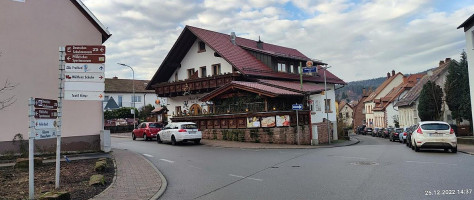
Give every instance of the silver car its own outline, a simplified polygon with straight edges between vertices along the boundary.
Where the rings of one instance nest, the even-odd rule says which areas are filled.
[[[410,127],[404,127],[402,128],[397,128],[396,131],[397,132],[399,133],[399,142],[402,143],[406,143],[407,139],[407,135],[408,135],[410,131]]]

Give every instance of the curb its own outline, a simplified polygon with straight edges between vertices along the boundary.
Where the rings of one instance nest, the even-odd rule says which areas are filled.
[[[209,145],[204,143],[203,145],[213,147],[223,148],[227,148],[252,149],[311,149],[326,148],[330,148],[343,147],[355,145],[361,142],[359,140],[355,138],[350,138],[357,140],[354,142],[352,144],[350,140],[348,143],[349,144],[340,145],[322,146],[306,146],[296,147],[286,148],[268,147],[231,147],[215,145]]]
[[[144,159],[153,167],[160,177],[162,183],[160,188],[156,194],[152,197],[149,199],[153,199],[155,200],[160,198],[164,193],[167,187],[167,181],[163,174],[159,170],[156,166],[143,156],[143,155],[136,153],[137,154],[141,156]]]
[[[469,152],[465,151],[462,151],[458,150],[458,152],[459,152],[470,155],[474,155],[474,153]]]
[[[117,176],[117,167],[116,162],[114,157],[110,158],[112,159],[114,166],[114,176],[111,184],[104,190],[100,193],[89,199],[93,200],[94,199],[103,193],[104,193],[115,185]]]

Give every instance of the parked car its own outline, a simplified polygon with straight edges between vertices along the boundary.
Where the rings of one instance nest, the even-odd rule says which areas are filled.
[[[378,135],[380,128],[377,127],[373,129],[372,137],[373,135],[373,137],[378,136]]]
[[[421,148],[442,149],[447,152],[450,148],[452,153],[457,153],[457,138],[453,130],[448,123],[440,121],[425,121],[423,122],[419,122],[416,128],[413,132],[411,137],[411,141],[412,149],[418,152]]]
[[[177,122],[173,123],[170,123],[167,125],[159,132],[158,133],[156,137],[158,143],[166,142],[170,142],[172,145],[176,145],[178,143],[192,141],[196,144],[199,144],[202,138],[202,133],[198,128],[196,124],[192,122]]]
[[[411,126],[410,126],[408,130],[410,131],[407,133],[407,138],[406,142],[407,140],[406,145],[410,148],[412,148],[411,141],[411,137],[413,132],[417,126],[416,124]]]
[[[389,138],[392,131],[393,133],[394,129],[395,128],[384,128],[383,131],[383,138]]]
[[[400,141],[400,139],[399,135],[403,135],[403,128],[395,128],[397,129],[392,129],[392,130],[390,134],[389,140],[393,142],[398,141]]]
[[[373,129],[369,127],[366,127],[364,131],[365,135],[372,135],[373,133]]]
[[[365,131],[365,125],[361,125],[363,126],[358,126],[357,130],[357,134],[361,135],[365,135],[366,134]]]
[[[402,128],[397,128],[396,130],[399,134],[399,142],[402,143],[406,143],[408,134],[409,130],[410,132],[410,127],[404,127]]]
[[[157,133],[163,128],[163,125],[161,123],[153,122],[143,122],[137,126],[137,128],[132,131],[132,139],[135,140],[137,139],[135,138],[142,138],[146,141],[156,137]]]

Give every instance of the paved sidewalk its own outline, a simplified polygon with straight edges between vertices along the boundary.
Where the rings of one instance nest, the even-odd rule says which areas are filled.
[[[278,144],[261,143],[243,142],[229,141],[202,139],[201,142],[203,144],[209,146],[227,148],[231,148],[254,149],[301,149],[324,148],[328,148],[335,147],[348,146],[353,145],[359,143],[358,139],[352,138],[350,139],[352,140],[341,142],[335,143],[328,145],[318,145],[314,146],[308,145],[300,145]]]
[[[458,144],[458,151],[461,152],[472,155],[474,155],[474,145],[464,144]]]
[[[131,200],[156,199],[163,193],[166,186],[166,180],[158,170],[147,160],[143,156],[126,150],[117,149],[113,149],[112,154],[115,160],[116,168],[117,166],[116,176],[113,183],[108,188],[98,195],[91,199],[98,200],[124,199]]]

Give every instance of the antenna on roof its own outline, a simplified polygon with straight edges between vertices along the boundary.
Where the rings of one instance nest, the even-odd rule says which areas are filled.
[[[257,48],[259,49],[263,49],[263,41],[260,40],[260,36],[259,35],[259,40],[257,42]]]

